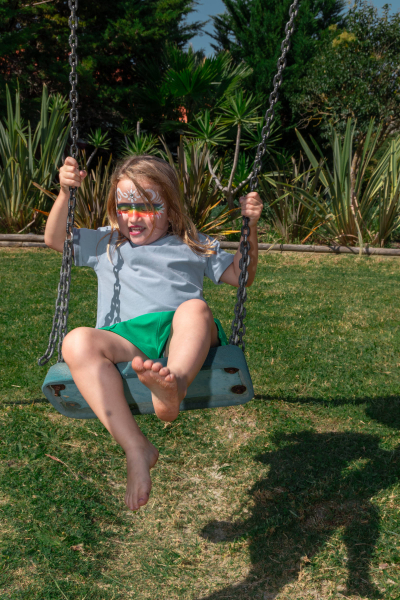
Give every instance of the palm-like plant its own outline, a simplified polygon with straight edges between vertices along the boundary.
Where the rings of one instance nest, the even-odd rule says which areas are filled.
[[[205,58],[202,52],[196,52],[191,48],[186,52],[173,45],[167,45],[165,51],[157,64],[151,63],[143,64],[138,71],[138,76],[142,83],[134,98],[134,106],[144,118],[150,122],[159,119],[162,123],[164,131],[180,129],[186,130],[184,121],[191,122],[195,114],[207,107],[217,107],[240,86],[244,78],[250,75],[253,70],[243,63],[235,65],[229,52],[222,52],[212,57]]]
[[[257,125],[259,118],[256,113],[259,107],[255,105],[253,96],[245,97],[241,89],[233,95],[227,98],[220,108],[219,113],[213,123],[208,110],[196,118],[196,123],[189,126],[190,132],[197,140],[209,147],[226,143],[228,132],[235,131],[235,146],[232,166],[225,185],[221,179],[216,173],[212,163],[212,157],[208,154],[208,168],[218,188],[224,194],[230,210],[234,210],[234,197],[249,183],[250,173],[234,187],[235,176],[238,165],[240,147],[242,140],[243,127],[248,130]]]
[[[123,152],[121,156],[126,157],[134,155],[140,155],[144,154],[155,155],[163,156],[161,149],[157,147],[159,142],[156,136],[151,134],[139,134],[135,133],[132,138],[126,136],[126,148]]]
[[[206,146],[201,147],[199,143],[189,143],[181,136],[178,151],[178,159],[176,164],[167,145],[163,142],[166,155],[170,163],[177,171],[181,189],[182,201],[197,230],[207,235],[216,236],[226,235],[238,232],[227,226],[232,220],[232,211],[226,206],[221,206],[222,199],[217,188],[213,187],[211,175],[207,169],[208,153]]]
[[[128,136],[133,135],[135,132],[135,128],[126,120],[124,120],[120,126],[116,128],[116,131],[121,134],[124,138],[124,140],[127,147],[128,145]]]
[[[243,136],[246,150],[255,150],[263,140],[265,123],[263,119],[259,118],[255,127],[244,126]],[[276,131],[276,123],[274,120],[270,127],[270,135],[266,141],[265,146],[265,151],[269,154],[276,156],[277,155],[276,144],[281,139],[281,135]]]
[[[34,181],[42,187],[50,187],[56,175],[68,139],[69,127],[67,120],[68,104],[62,96],[48,97],[47,86],[43,87],[40,119],[34,131],[32,131],[31,123],[24,125],[20,111],[20,91],[16,90],[15,108],[14,112],[8,85],[6,89],[7,107],[7,116],[4,120],[4,125],[0,121],[0,228],[7,231],[18,231],[23,230],[33,223],[32,218],[35,209],[46,211],[47,206],[45,194],[32,185]]]
[[[110,145],[110,140],[108,132],[102,134],[101,128],[97,128],[95,131],[91,130],[87,137],[89,142],[94,148],[93,152],[92,152],[87,161],[86,166],[88,169],[94,157],[97,153],[99,149],[109,150]]]

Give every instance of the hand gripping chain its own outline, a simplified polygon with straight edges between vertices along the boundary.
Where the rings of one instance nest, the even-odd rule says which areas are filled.
[[[265,119],[266,123],[262,130],[262,139],[258,147],[250,179],[250,189],[252,193],[258,186],[258,176],[261,170],[261,164],[262,158],[266,151],[266,144],[270,134],[270,129],[275,113],[274,107],[279,98],[278,91],[282,83],[282,79],[283,71],[286,66],[286,56],[290,48],[290,39],[294,30],[294,20],[298,13],[298,8],[299,0],[295,0],[289,10],[289,14],[290,18],[285,28],[285,32],[286,36],[281,45],[282,54],[277,63],[278,71],[273,80],[273,90],[269,97],[269,101],[270,105],[265,115]],[[232,322],[232,329],[229,343],[235,345],[240,346],[244,352],[245,348],[243,339],[246,329],[244,322],[246,311],[244,304],[247,298],[246,284],[248,279],[248,266],[250,262],[249,252],[250,246],[248,239],[250,232],[248,217],[243,217],[241,234],[242,240],[240,245],[241,257],[239,264],[241,271],[239,278],[239,286],[237,294],[237,300],[234,311],[234,318]]]
[[[38,361],[38,365],[43,366],[52,358],[58,338],[58,362],[63,362],[62,353],[62,343],[67,332],[68,310],[69,305],[72,257],[72,233],[76,200],[75,194],[76,188],[69,187],[70,194],[68,202],[68,212],[66,228],[66,238],[64,243],[62,263],[60,271],[60,278],[54,316],[48,346],[45,354]],[[69,0],[68,4],[71,12],[69,19],[69,25],[71,32],[69,39],[71,50],[69,61],[71,68],[69,79],[72,88],[69,95],[71,106],[69,114],[71,123],[70,136],[72,140],[70,151],[73,158],[77,159],[78,149],[76,144],[78,137],[78,129],[76,124],[78,120],[78,111],[76,107],[78,100],[78,93],[76,89],[78,78],[76,70],[78,59],[76,52],[78,42],[76,31],[79,22],[75,12],[78,7],[78,0]]]

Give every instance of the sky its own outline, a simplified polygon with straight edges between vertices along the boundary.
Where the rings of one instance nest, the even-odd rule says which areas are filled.
[[[188,16],[188,22],[199,21],[205,21],[211,17],[225,12],[225,6],[222,0],[198,0],[197,10]],[[207,56],[211,55],[213,53],[213,49],[211,48],[212,38],[211,38],[205,34],[201,36],[199,35],[190,40],[194,50],[204,49]],[[400,10],[400,0],[372,0],[372,4],[380,9],[386,3],[391,4],[393,13]],[[205,26],[204,31],[213,32],[213,22],[211,21]]]

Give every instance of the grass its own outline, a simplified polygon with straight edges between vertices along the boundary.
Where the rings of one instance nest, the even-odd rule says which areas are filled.
[[[67,420],[44,401],[40,388],[45,373],[35,362],[47,347],[61,257],[49,250],[1,249],[0,254],[1,299],[0,316],[1,345],[0,442],[0,597],[4,600],[110,600],[115,599],[190,600],[255,599],[302,600],[338,598],[398,600],[400,579],[400,437],[400,311],[398,300],[400,265],[398,259],[339,256],[261,255],[256,283],[249,291],[246,352],[255,387],[256,398],[244,407],[186,412],[169,426],[148,415],[137,418],[141,429],[160,450],[161,458],[153,473],[153,492],[148,506],[135,515],[123,504],[125,466],[123,453],[98,421]],[[70,327],[95,324],[96,282],[91,270],[73,269]],[[228,332],[232,317],[235,290],[206,282],[205,296]]]

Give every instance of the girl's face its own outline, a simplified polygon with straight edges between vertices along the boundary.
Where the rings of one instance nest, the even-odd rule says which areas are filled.
[[[149,180],[145,179],[139,180],[139,184],[150,196],[154,209],[152,210],[145,198],[144,199],[131,180],[127,179],[123,179],[118,182],[116,190],[116,208],[119,228],[122,234],[132,241],[135,245],[147,245],[157,240],[165,235],[168,229],[168,222],[167,207],[157,186]]]

